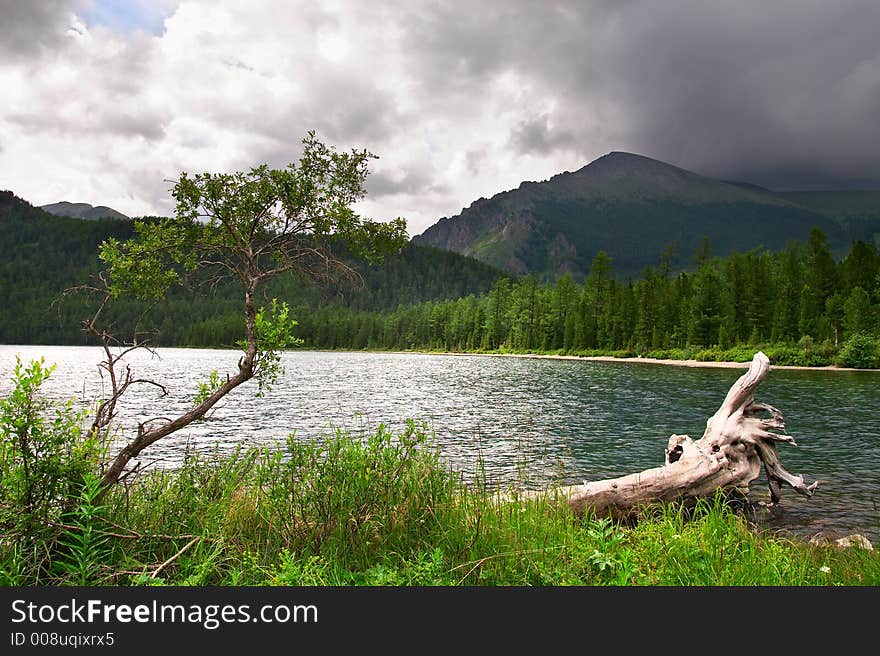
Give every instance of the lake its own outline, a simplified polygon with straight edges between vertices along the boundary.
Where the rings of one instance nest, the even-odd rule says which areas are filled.
[[[294,432],[300,438],[320,437],[338,428],[371,432],[380,421],[399,429],[408,417],[429,424],[445,462],[469,480],[482,462],[491,483],[534,488],[614,477],[661,465],[669,434],[683,433],[697,439],[742,370],[558,359],[385,353],[296,351],[283,354],[284,374],[266,396],[258,399],[253,381],[237,389],[216,407],[211,417],[153,445],[142,454],[144,465],[174,467],[188,448],[231,452],[239,444],[271,444]],[[880,540],[880,372],[779,370],[774,368],[758,390],[757,399],[776,406],[786,415],[787,433],[797,438],[798,448],[782,444],[778,449],[784,468],[821,483],[813,499],[805,499],[784,486],[781,503],[760,520],[768,526],[807,538],[821,532],[831,534],[863,533],[876,545]],[[136,376],[164,383],[169,393],[164,399],[154,387],[142,386],[121,406],[120,419],[128,427],[153,416],[172,416],[190,407],[198,382],[207,380],[211,371],[235,372],[238,355],[236,351],[165,348],[155,356],[142,349],[128,359]],[[50,398],[92,400],[101,394],[98,347],[0,346],[0,396],[8,391],[16,353],[25,361],[41,357],[58,367],[44,389]],[[764,475],[750,486],[756,499],[768,498]]]

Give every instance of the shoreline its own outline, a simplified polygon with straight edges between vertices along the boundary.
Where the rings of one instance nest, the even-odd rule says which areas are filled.
[[[422,351],[374,351],[378,353],[383,352],[397,354],[420,355],[459,356],[505,357],[585,361],[628,363],[701,368],[729,368],[748,369],[752,362],[682,360],[649,358],[640,356],[625,358],[610,356],[588,356],[522,353],[494,353]],[[770,370],[823,371],[848,372],[880,372],[880,369],[870,369],[848,368],[831,365],[820,366],[774,365],[771,361]]]
[[[748,369],[751,362],[686,360],[662,359],[637,356],[630,357],[561,355],[555,354],[442,351],[408,350],[335,349],[334,349],[304,348],[290,350],[289,352],[365,353],[411,355],[504,357],[583,361],[646,364],[699,368],[717,368]],[[777,370],[855,372],[880,372],[880,368],[874,369],[840,367],[833,365],[813,366],[791,365],[774,365],[771,360],[770,370]],[[33,344],[0,344],[0,347],[20,347],[37,348],[42,347],[83,348],[100,349],[99,345],[55,345]],[[191,349],[237,351],[238,349],[231,347],[164,346],[157,349]]]

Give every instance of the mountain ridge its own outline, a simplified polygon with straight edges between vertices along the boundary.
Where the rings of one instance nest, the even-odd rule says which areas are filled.
[[[459,252],[516,274],[537,273],[548,279],[568,272],[580,277],[588,272],[591,261],[601,249],[611,256],[618,275],[635,277],[647,266],[656,266],[663,251],[674,248],[677,266],[684,268],[707,237],[714,255],[759,248],[782,249],[789,240],[804,240],[813,226],[824,230],[837,254],[845,252],[853,238],[880,237],[880,192],[876,192],[877,220],[844,221],[817,200],[806,204],[798,194],[787,195],[744,182],[718,180],[648,157],[624,151],[613,151],[574,171],[559,173],[542,182],[525,181],[516,188],[476,200],[454,217],[444,217],[414,238],[413,242]]]
[[[105,205],[93,206],[87,203],[74,203],[66,201],[59,202],[40,206],[38,208],[53,215],[90,220],[106,218],[130,221],[131,217]]]

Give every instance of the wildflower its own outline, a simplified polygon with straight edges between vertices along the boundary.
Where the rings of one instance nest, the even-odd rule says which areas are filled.
[[[820,571],[827,574],[828,573],[830,573],[830,567],[826,566],[822,566],[819,571]]]

